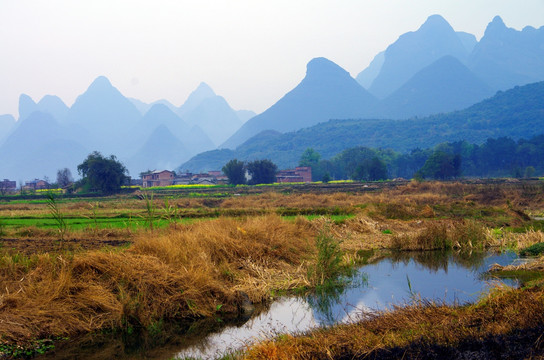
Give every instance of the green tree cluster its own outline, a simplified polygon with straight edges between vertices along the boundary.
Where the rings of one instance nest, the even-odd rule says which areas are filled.
[[[388,169],[383,157],[378,151],[364,147],[356,147],[347,149],[329,160],[319,160],[321,156],[310,147],[303,154],[299,162],[299,166],[310,166],[312,169],[312,178],[321,180],[327,182],[333,179],[348,179],[372,181],[388,179]]]
[[[456,178],[461,175],[461,154],[455,154],[447,153],[443,151],[437,150],[427,159],[424,165],[415,175],[416,178],[429,178],[442,180]]]
[[[105,157],[100,153],[94,150],[77,168],[79,174],[83,177],[79,184],[85,189],[91,191],[98,191],[107,194],[115,193],[120,191],[122,185],[125,185],[129,180],[127,168],[112,154],[109,158]]]
[[[229,180],[229,184],[234,185],[246,184],[247,183],[252,185],[259,184],[267,184],[274,183],[276,180],[277,166],[271,161],[266,159],[262,160],[256,160],[246,163],[233,158],[223,166],[222,170]],[[247,179],[245,178],[247,173]]]
[[[245,163],[236,159],[232,159],[223,166],[222,171],[228,178],[229,184],[234,185],[246,184],[245,171]]]

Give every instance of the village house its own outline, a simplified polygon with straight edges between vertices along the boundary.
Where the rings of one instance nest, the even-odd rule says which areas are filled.
[[[311,167],[296,167],[295,169],[291,169],[283,170],[279,171],[276,176],[278,183],[295,183],[302,182],[307,183],[312,182]]]
[[[154,171],[142,174],[142,187],[145,188],[159,186],[169,186],[174,184],[174,172],[166,170],[160,171]]]
[[[174,179],[174,185],[186,185],[191,184],[191,182],[193,174],[189,172],[185,172],[185,173],[176,174],[175,178]]]
[[[218,184],[228,184],[228,177],[220,171],[209,171],[208,174],[214,177],[215,177],[217,185]]]
[[[144,188],[156,186],[183,185],[193,185],[191,184],[208,185],[225,184],[228,182],[228,178],[219,171],[210,171],[207,173],[203,173],[195,174],[188,172],[176,174],[174,172],[166,170],[154,171],[142,174],[142,187]]]
[[[0,194],[3,195],[9,193],[14,193],[16,190],[16,181],[10,181],[9,179],[5,179],[2,181],[0,181]]]
[[[192,175],[191,183],[193,184],[206,185],[215,185],[217,184],[217,180],[215,176],[211,175],[208,173],[201,173],[197,174]]]
[[[50,184],[44,180],[36,179],[35,179],[31,181],[26,181],[24,187],[23,185],[23,190],[39,190],[48,189],[50,186]]]

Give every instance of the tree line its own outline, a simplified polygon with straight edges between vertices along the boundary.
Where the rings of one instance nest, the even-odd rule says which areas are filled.
[[[375,149],[364,147],[356,147],[347,149],[329,159],[321,159],[320,154],[311,148],[306,149],[300,158],[299,166],[310,166],[312,170],[312,179],[317,180],[336,180],[347,179],[373,181],[396,178],[449,179],[465,176],[472,177],[530,177],[544,173],[544,135],[538,135],[528,140],[522,139],[516,141],[508,137],[503,137],[496,139],[489,139],[482,144],[471,144],[467,141],[447,142],[440,144],[433,148],[425,149],[417,148],[407,153],[402,153],[387,149]]]

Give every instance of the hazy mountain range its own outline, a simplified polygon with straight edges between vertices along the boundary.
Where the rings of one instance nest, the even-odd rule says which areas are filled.
[[[404,34],[383,52],[377,55],[370,65],[357,76],[360,87],[354,86],[354,79],[336,65],[321,59],[315,59],[309,62],[306,76],[299,85],[266,111],[250,120],[220,147],[234,149],[263,130],[290,131],[317,124],[327,119],[364,118],[390,118],[399,119],[458,110],[487,98],[499,90],[505,90],[511,87],[544,80],[544,27],[537,29],[528,26],[521,31],[507,28],[499,17],[495,17],[478,43],[473,35],[455,31],[440,15],[432,15],[417,31]],[[320,84],[326,84],[330,90],[326,92]],[[321,66],[312,66],[315,61]],[[339,103],[339,98],[343,99],[344,103]]]
[[[249,111],[238,112],[232,109],[222,97],[216,95],[210,87],[203,83],[190,95],[187,102],[178,108],[163,99],[150,104],[123,96],[105,77],[98,77],[83,94],[79,96],[71,107],[66,106],[59,97],[47,95],[37,103],[23,93],[19,100],[19,118],[17,122],[11,115],[0,116],[0,175],[6,178],[24,180],[46,176],[54,180],[57,169],[69,167],[75,176],[77,167],[91,151],[97,150],[108,156],[114,154],[125,163],[131,175],[137,177],[139,173],[148,169],[173,168],[196,154],[214,148],[240,127],[253,113]]]
[[[499,17],[494,18],[479,41],[471,34],[456,31],[440,15],[432,15],[418,30],[404,34],[374,58],[371,64],[355,78],[335,63],[325,58],[317,58],[308,62],[305,76],[298,85],[261,114],[234,110],[204,82],[178,108],[164,99],[148,104],[136,99],[125,98],[105,77],[98,77],[70,108],[56,96],[46,96],[37,103],[24,94],[20,96],[18,122],[10,115],[0,116],[0,176],[19,180],[48,175],[53,176],[58,168],[67,167],[73,169],[94,149],[107,155],[114,154],[124,161],[133,176],[147,169],[172,168],[181,164],[182,170],[218,169],[232,157],[276,159],[280,165],[291,165],[304,141],[292,135],[302,131],[322,140],[326,149],[333,142],[337,148],[359,141],[356,137],[376,140],[372,146],[389,147],[410,143],[401,139],[411,133],[410,129],[421,128],[414,143],[432,143],[441,139],[451,140],[453,122],[442,126],[433,122],[443,118],[431,114],[447,113],[466,108],[494,95],[498,91],[544,80],[544,28],[525,27],[521,32],[507,27]],[[459,112],[455,125],[465,129],[464,136],[471,136],[471,130],[479,140],[486,131],[462,125],[472,121],[471,112]],[[357,130],[368,124],[365,133],[354,131],[351,139],[341,131],[355,120],[328,121],[332,119],[374,119],[357,121]],[[504,128],[514,129],[516,120],[512,119],[512,124],[501,123]],[[408,123],[393,120],[412,118]],[[481,119],[476,123],[486,128],[485,122]],[[498,130],[487,133],[499,134]]]

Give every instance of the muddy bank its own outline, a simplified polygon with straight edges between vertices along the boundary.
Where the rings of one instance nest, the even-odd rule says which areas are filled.
[[[544,357],[544,325],[540,325],[532,328],[517,329],[507,334],[501,335],[489,335],[481,339],[475,338],[470,338],[460,341],[459,344],[448,346],[429,342],[421,340],[413,342],[406,346],[380,349],[374,352],[363,355],[359,355],[347,352],[334,358],[337,359],[373,359],[377,360],[394,359],[418,359],[422,360],[447,359],[482,360],[509,359],[531,359]]]

